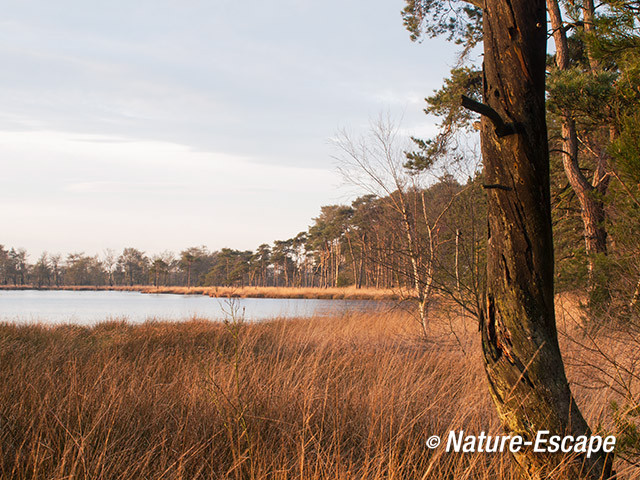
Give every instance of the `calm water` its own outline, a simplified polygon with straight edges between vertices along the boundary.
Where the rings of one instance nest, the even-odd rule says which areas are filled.
[[[24,323],[34,322],[91,324],[110,319],[126,319],[132,322],[143,322],[147,320],[183,320],[195,317],[216,320],[228,318],[230,309],[234,309],[247,320],[256,321],[278,317],[305,317],[338,313],[349,311],[359,311],[377,309],[382,302],[354,300],[278,299],[234,299],[232,303],[227,299],[221,299],[200,295],[145,294],[135,292],[95,291],[48,291],[24,290],[22,291],[0,291],[0,321]]]

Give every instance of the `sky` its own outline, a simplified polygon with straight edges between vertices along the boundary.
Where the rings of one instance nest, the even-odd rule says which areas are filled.
[[[99,254],[108,248],[136,247],[150,254],[204,245],[213,250],[221,248],[255,249],[259,244],[289,238],[308,228],[322,205],[350,202],[355,196],[337,173],[333,137],[341,128],[365,132],[371,120],[383,113],[393,117],[405,133],[428,138],[436,132],[436,119],[423,115],[423,98],[439,87],[455,61],[456,47],[438,39],[413,44],[400,19],[403,0],[233,0],[112,0],[108,2],[24,0],[19,2],[0,1],[3,13],[0,20],[0,190],[1,245],[27,249],[32,259],[42,252]]]

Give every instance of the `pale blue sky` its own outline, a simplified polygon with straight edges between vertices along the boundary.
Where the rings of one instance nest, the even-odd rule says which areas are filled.
[[[0,31],[0,162],[0,219],[4,246],[25,247],[34,257],[43,251],[100,253],[106,248],[138,247],[150,253],[204,244],[213,249],[227,246],[251,250],[261,243],[290,237],[307,227],[322,205],[351,200],[336,171],[330,139],[341,126],[364,131],[369,120],[384,111],[401,120],[403,130],[425,137],[434,133],[434,120],[424,116],[422,98],[439,86],[455,59],[455,47],[437,39],[414,45],[401,24],[402,0],[281,0],[271,1],[186,0],[84,1],[1,1]]]

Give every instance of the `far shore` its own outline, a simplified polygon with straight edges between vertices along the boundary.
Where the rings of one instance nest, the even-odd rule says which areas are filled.
[[[144,285],[122,286],[94,286],[90,285],[70,286],[5,285],[0,285],[0,290],[56,290],[79,291],[129,291],[154,294],[207,295],[211,297],[226,298],[259,298],[326,299],[377,300],[396,300],[408,297],[407,293],[392,289],[385,289],[346,287],[341,288],[333,287],[329,288],[307,287],[257,287],[253,286],[235,287],[212,286],[208,287],[154,286]]]

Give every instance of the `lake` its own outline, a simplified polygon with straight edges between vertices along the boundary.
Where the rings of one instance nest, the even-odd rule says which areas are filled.
[[[19,323],[41,322],[50,324],[71,323],[89,325],[112,319],[124,319],[137,323],[149,320],[171,320],[176,321],[190,319],[194,317],[216,320],[230,318],[231,311],[249,321],[257,321],[279,317],[300,317],[323,316],[353,311],[375,310],[388,303],[376,301],[356,300],[284,299],[249,298],[236,299],[214,298],[203,295],[148,294],[136,292],[102,291],[9,290],[0,292],[0,321]]]

